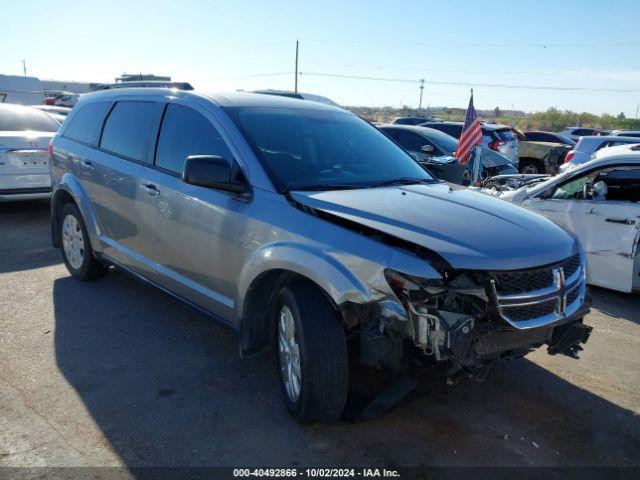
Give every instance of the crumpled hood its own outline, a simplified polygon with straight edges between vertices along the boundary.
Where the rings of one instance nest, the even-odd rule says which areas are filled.
[[[505,270],[528,268],[548,264],[567,258],[578,251],[577,242],[571,235],[551,221],[537,214],[499,199],[461,188],[451,188],[446,184],[437,184],[316,192],[291,192],[292,197],[301,204],[368,227],[434,251],[458,269]]]

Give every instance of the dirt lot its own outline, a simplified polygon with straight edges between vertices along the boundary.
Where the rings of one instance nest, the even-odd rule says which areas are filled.
[[[640,297],[594,289],[594,309],[586,321],[595,328],[581,360],[550,356],[540,350],[526,359],[497,366],[484,383],[465,381],[451,388],[434,375],[421,380],[421,397],[380,418],[366,423],[299,426],[282,410],[273,357],[239,360],[233,335],[210,319],[169,296],[116,270],[93,284],[71,280],[50,240],[47,204],[39,203],[0,205],[0,466],[228,466],[363,465],[372,466],[439,465],[478,466],[490,465],[603,466],[640,465]]]

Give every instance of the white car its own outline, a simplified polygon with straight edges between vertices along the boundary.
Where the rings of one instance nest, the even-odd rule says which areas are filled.
[[[33,108],[10,104],[0,104],[0,202],[19,200],[46,199],[51,195],[51,182],[48,150],[49,142],[58,129],[59,124],[48,115],[41,111]]]
[[[640,291],[640,258],[639,251],[640,229],[640,145],[625,145],[601,150],[594,159],[571,170],[541,182],[539,176],[532,176],[528,186],[512,189],[482,189],[483,193],[487,193],[530,209],[556,222],[576,235],[585,251],[587,261],[588,283],[595,285],[625,292]],[[518,180],[517,176],[513,176],[513,180]]]
[[[564,163],[560,166],[559,171],[564,172],[572,169],[581,164],[587,162],[592,159],[595,153],[605,148],[637,143],[640,143],[640,139],[632,137],[610,136],[586,136],[580,138],[573,150],[569,151],[564,159]]]

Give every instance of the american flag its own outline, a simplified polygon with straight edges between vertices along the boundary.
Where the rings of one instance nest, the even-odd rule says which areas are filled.
[[[472,90],[470,100],[466,115],[465,121],[459,141],[457,150],[455,154],[461,164],[466,164],[472,149],[476,146],[481,144],[482,140],[482,132],[473,103],[473,92]]]

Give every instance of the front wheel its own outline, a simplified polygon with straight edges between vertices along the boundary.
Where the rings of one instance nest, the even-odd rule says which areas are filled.
[[[321,291],[310,283],[297,283],[285,287],[279,292],[275,313],[275,320],[279,373],[285,406],[292,416],[302,423],[310,423],[334,420],[341,416],[346,401],[348,388],[348,361],[347,348],[342,319]]]
[[[61,237],[60,242],[62,249],[62,255],[65,265],[72,276],[77,279],[82,280],[91,280],[99,277],[105,274],[107,270],[94,256],[91,248],[87,232],[80,212],[76,205],[69,203],[63,206],[60,218],[60,225],[59,229]]]

